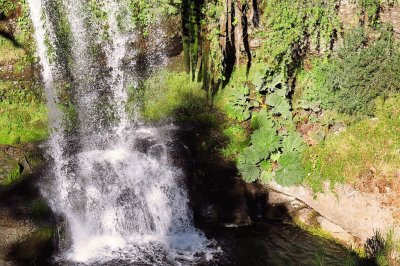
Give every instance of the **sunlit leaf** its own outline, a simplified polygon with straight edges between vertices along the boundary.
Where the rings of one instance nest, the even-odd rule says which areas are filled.
[[[279,159],[278,163],[280,167],[275,172],[275,181],[279,184],[283,186],[292,186],[301,183],[304,177],[304,170],[301,164],[301,158],[299,154],[295,152],[291,152],[283,154]]]
[[[278,136],[276,130],[273,128],[268,128],[262,127],[256,130],[255,130],[251,136],[251,141],[252,145],[256,151],[262,154],[263,158],[266,158],[269,154],[269,153],[274,151],[279,148],[281,138]]]
[[[288,135],[289,136],[284,137],[283,141],[282,142],[282,148],[284,152],[290,152],[294,151],[301,152],[304,150],[305,146],[303,139],[300,135],[300,134],[296,132],[293,132]]]

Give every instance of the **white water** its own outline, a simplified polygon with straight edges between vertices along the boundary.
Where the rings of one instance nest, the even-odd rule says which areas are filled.
[[[53,83],[52,73],[53,69],[50,65],[45,44],[46,30],[45,24],[50,24],[50,20],[42,21],[41,14],[50,15],[38,0],[28,0],[34,25],[39,57],[43,70],[43,77],[50,113],[54,114],[54,120],[50,125],[54,131],[48,143],[48,151],[53,163],[49,186],[42,191],[48,199],[54,211],[63,215],[68,222],[72,246],[57,259],[90,264],[96,264],[109,261],[120,261],[138,263],[165,264],[193,263],[211,259],[215,249],[208,247],[212,242],[206,239],[203,233],[194,228],[192,214],[188,204],[188,198],[182,171],[171,163],[168,144],[173,139],[171,127],[158,128],[140,126],[139,121],[132,121],[126,110],[127,94],[127,80],[135,80],[123,66],[128,49],[128,43],[135,40],[136,36],[134,32],[120,32],[117,17],[122,1],[104,1],[102,6],[107,13],[110,39],[102,45],[106,58],[106,67],[99,64],[90,49],[93,33],[86,22],[90,14],[84,14],[85,1],[67,0],[60,1],[64,6],[72,34],[72,54],[73,64],[70,69],[73,76],[73,86],[71,90],[78,115],[77,128],[72,134],[63,134],[68,130],[62,127],[63,116],[57,108],[57,93]],[[113,114],[112,122],[105,123],[107,110]],[[105,83],[98,77],[108,75]]]

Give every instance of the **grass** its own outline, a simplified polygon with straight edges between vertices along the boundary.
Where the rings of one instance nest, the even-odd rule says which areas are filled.
[[[38,90],[31,81],[23,81],[19,82],[11,80],[0,80],[0,144],[13,144],[38,141],[47,138],[48,134],[47,121],[47,110]],[[23,48],[17,47],[9,40],[0,36],[0,65],[8,66],[12,66],[12,75],[19,77],[19,73],[27,66],[31,65],[32,61],[29,55]]]
[[[202,84],[190,81],[190,77],[184,72],[173,72],[163,71],[143,82],[143,86],[140,90],[141,95],[138,97],[142,99],[143,108],[141,114],[146,120],[154,122],[171,118],[178,121],[185,121],[197,116],[200,119],[207,119],[204,115],[204,111],[207,106],[207,99],[206,92],[200,88]],[[137,99],[133,99],[139,95],[132,94],[129,101],[137,101]],[[202,118],[198,115],[203,115]]]
[[[24,49],[20,47],[16,47],[13,42],[7,39],[0,35],[0,54],[2,55],[0,58],[0,63],[1,65],[15,62],[26,56],[26,53]]]
[[[375,231],[372,237],[366,241],[365,248],[368,257],[374,260],[377,265],[382,266],[399,265],[400,261],[399,253],[400,251],[400,244],[399,240],[395,240],[394,236],[394,232],[393,228],[388,231],[386,235],[384,235],[379,231]]]
[[[400,95],[385,100],[378,99],[376,103],[376,110],[375,117],[370,119],[364,119],[351,125],[343,132],[337,135],[332,135],[319,145],[310,147],[305,152],[303,161],[306,171],[305,183],[316,191],[322,191],[324,182],[329,181],[332,187],[335,183],[354,183],[371,171],[375,172],[375,177],[385,178],[389,180],[395,177],[400,166],[400,135],[398,134],[400,126]]]

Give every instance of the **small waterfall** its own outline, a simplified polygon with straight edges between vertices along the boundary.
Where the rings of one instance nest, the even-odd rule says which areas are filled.
[[[47,56],[46,37],[46,28],[55,28],[51,21],[60,21],[52,16],[54,12],[47,12],[46,7],[47,0],[28,0],[35,31],[38,55],[42,66],[42,72],[49,110],[52,133],[48,142],[48,152],[53,164],[48,183],[43,190],[54,211],[64,216],[69,225],[72,245],[59,259],[96,265],[110,261],[122,261],[126,263],[165,264],[194,263],[199,260],[209,260],[216,249],[208,247],[213,243],[194,227],[192,215],[188,205],[188,198],[182,171],[171,163],[168,144],[172,137],[173,126],[159,127],[147,127],[142,125],[139,120],[129,117],[127,109],[127,83],[139,80],[124,68],[127,55],[135,54],[130,45],[137,37],[135,32],[121,28],[120,12],[125,2],[116,0],[93,1],[107,16],[108,31],[109,39],[98,42],[99,28],[89,23],[91,14],[86,12],[89,1],[58,0],[54,3],[65,9],[65,15],[71,31],[71,52],[66,57],[72,58],[70,64],[65,64],[70,74],[70,95],[77,114],[74,130],[65,129],[64,115],[57,107],[59,103],[53,77],[62,63],[56,61],[52,67]],[[55,50],[61,52],[67,52],[58,47],[59,42],[54,42]],[[52,36],[51,40],[63,36]]]

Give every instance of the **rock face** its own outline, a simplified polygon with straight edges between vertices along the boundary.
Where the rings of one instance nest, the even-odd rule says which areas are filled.
[[[36,168],[41,165],[44,161],[41,150],[37,148],[35,144],[22,144],[24,145],[10,146],[6,145],[4,146],[0,146],[0,191],[5,190],[14,185],[19,181],[23,179],[27,175],[32,174],[34,168]]]
[[[398,232],[399,226],[393,217],[391,210],[380,204],[373,194],[363,193],[353,189],[350,185],[337,185],[333,191],[327,185],[324,193],[320,193],[314,194],[310,189],[303,186],[289,187],[283,187],[273,182],[269,185],[270,191],[270,204],[282,204],[287,207],[291,216],[298,219],[306,224],[315,225],[330,233],[337,239],[350,246],[363,246],[366,241],[373,236],[375,231],[379,231],[385,234],[392,229]],[[297,205],[299,207],[292,207]]]
[[[204,229],[223,226],[243,226],[248,225],[260,219],[266,218],[267,203],[268,195],[266,188],[259,184],[249,184],[238,178],[238,174],[234,164],[223,159],[215,147],[222,141],[216,137],[216,139],[210,138],[210,129],[203,126],[193,125],[181,125],[176,133],[177,139],[182,141],[171,145],[171,150],[176,162],[180,168],[185,170],[191,206],[193,211],[195,224]]]
[[[15,146],[0,146],[0,245],[0,265],[17,265],[25,263],[37,263],[41,265],[51,252],[53,248],[53,229],[55,222],[54,216],[44,200],[42,198],[36,185],[37,180],[41,174],[41,168],[44,164],[44,160],[42,156],[42,152],[35,144],[26,144]]]

